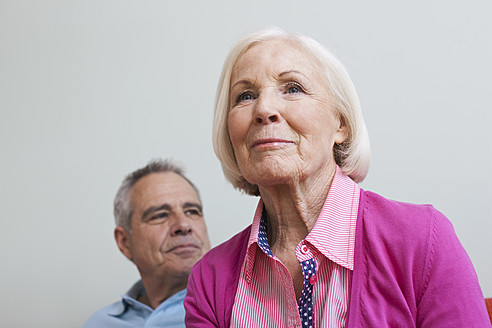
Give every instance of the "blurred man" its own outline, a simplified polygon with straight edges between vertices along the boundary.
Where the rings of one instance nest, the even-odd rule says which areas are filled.
[[[209,250],[210,244],[203,215],[201,202],[198,190],[183,174],[183,169],[169,161],[156,160],[128,175],[117,192],[114,203],[114,211],[116,226],[114,236],[121,252],[136,265],[141,278],[119,301],[97,311],[87,322],[84,327],[184,327],[184,310],[183,303],[188,277],[194,264]]]

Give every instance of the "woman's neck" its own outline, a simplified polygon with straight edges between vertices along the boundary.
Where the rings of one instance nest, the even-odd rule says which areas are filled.
[[[268,217],[268,226],[267,233],[269,242],[272,248],[284,249],[289,248],[295,248],[300,241],[309,233],[314,226],[327,196],[335,172],[335,168],[327,168],[301,182],[295,181],[289,184],[260,187],[260,192]]]

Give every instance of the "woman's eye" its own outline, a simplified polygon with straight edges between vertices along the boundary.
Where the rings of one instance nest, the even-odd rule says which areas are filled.
[[[292,94],[297,93],[303,92],[303,90],[301,86],[296,83],[289,83],[287,86],[286,93]]]
[[[240,94],[237,99],[237,103],[244,101],[250,100],[254,99],[253,96],[250,92],[244,92]]]

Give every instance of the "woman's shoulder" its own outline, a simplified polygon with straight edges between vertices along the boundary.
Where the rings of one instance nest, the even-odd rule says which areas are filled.
[[[225,242],[215,247],[205,254],[202,258],[193,268],[188,283],[188,288],[184,303],[186,310],[186,322],[187,326],[200,327],[208,327],[213,326],[228,327],[231,312],[240,272],[251,230],[250,226],[245,229]]]
[[[359,215],[363,217],[364,221],[368,221],[372,224],[383,227],[388,226],[388,228],[401,226],[403,228],[417,225],[421,228],[436,224],[440,226],[451,226],[450,221],[439,211],[430,204],[417,204],[393,200],[389,199],[370,191],[366,191],[361,189],[361,193]]]
[[[203,258],[195,265],[203,269],[210,269],[214,270],[219,269],[228,271],[237,266],[242,264],[246,250],[251,230],[251,226],[248,226],[242,231],[238,233],[226,241],[213,248],[204,255]]]
[[[393,306],[400,300],[404,300],[402,307],[408,307],[416,316],[420,326],[428,326],[424,322],[447,322],[439,326],[472,326],[466,324],[472,317],[474,322],[485,322],[483,298],[472,263],[458,239],[451,223],[445,216],[431,205],[420,205],[391,200],[369,191],[361,191],[359,214],[357,224],[354,274],[358,270],[358,275],[354,275],[354,282],[361,290],[361,295],[368,304],[372,304],[377,297],[387,298],[387,286],[399,286],[391,290]],[[379,282],[371,285],[368,279]],[[382,294],[380,286],[386,286]],[[460,295],[460,300],[456,299],[453,295]]]
[[[373,192],[361,190],[358,224],[360,229],[359,232],[359,237],[376,242],[380,242],[404,250],[409,251],[414,248],[418,249],[424,253],[429,250],[430,243],[434,242],[438,239],[450,240],[451,239],[457,240],[454,229],[450,221],[446,216],[429,204],[415,204],[388,199]]]

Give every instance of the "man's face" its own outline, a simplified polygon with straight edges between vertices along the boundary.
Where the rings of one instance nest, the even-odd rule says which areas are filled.
[[[202,212],[202,206],[197,194],[191,185],[179,175],[173,172],[166,172],[162,173],[153,173],[142,178],[131,188],[130,197],[134,209],[131,218],[131,231],[127,236],[127,251],[121,251],[136,264],[142,276],[169,278],[187,278],[193,266],[210,248],[210,244]]]

